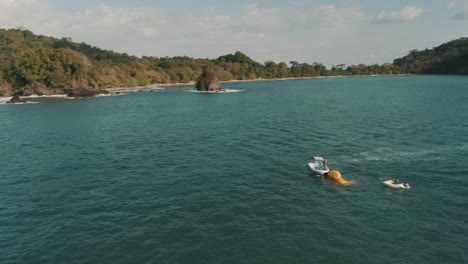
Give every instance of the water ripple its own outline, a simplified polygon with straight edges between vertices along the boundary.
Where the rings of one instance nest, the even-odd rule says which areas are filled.
[[[167,89],[162,93],[131,93],[122,96],[65,101],[56,100],[19,107],[4,105],[0,108],[0,137],[2,162],[0,176],[0,263],[330,263],[466,263],[466,191],[468,170],[464,159],[467,151],[468,127],[464,121],[468,106],[459,99],[466,97],[466,78],[433,76],[393,77],[307,80],[300,81],[226,84],[227,88],[244,92],[219,95],[187,93],[185,89]],[[305,164],[316,154],[324,155],[330,162],[330,168],[340,170],[345,178],[358,181],[354,186],[342,187],[311,173]],[[390,177],[410,182],[412,190],[388,189],[380,181]],[[443,84],[449,79],[453,88],[443,90],[444,100],[440,100]]]

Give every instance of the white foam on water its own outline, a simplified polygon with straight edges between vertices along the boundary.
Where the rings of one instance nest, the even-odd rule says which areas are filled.
[[[451,150],[445,148],[441,148],[428,150],[418,150],[412,151],[400,150],[396,150],[389,148],[379,148],[377,149],[360,153],[356,156],[353,156],[349,158],[352,162],[373,161],[398,161],[402,160],[421,161],[446,160],[445,154]]]
[[[455,148],[457,150],[464,151],[468,150],[468,144],[464,144],[466,145],[460,145]]]
[[[125,95],[128,93],[124,93],[120,92],[118,93],[114,93],[104,94],[104,93],[96,95],[95,97],[109,97],[118,96]]]
[[[152,87],[150,88],[140,88],[142,89],[131,88],[125,89],[127,88],[122,88],[108,89],[109,92],[114,93],[124,93],[135,92],[152,91],[161,91],[166,89],[163,87]]]
[[[205,93],[216,94],[231,93],[235,93],[244,91],[245,90],[230,89],[226,89],[223,91],[199,91],[192,89],[194,90],[189,90],[189,92],[200,93]]]
[[[53,95],[41,95],[43,96],[35,95],[25,96],[21,96],[19,97],[23,99],[34,98],[65,98],[69,97],[65,94],[57,94]]]
[[[0,97],[0,105],[20,105],[31,104],[35,104],[39,102],[27,101],[23,103],[6,103],[11,100],[12,97]]]
[[[10,100],[11,100],[12,97],[0,97],[0,104],[5,104]]]
[[[51,98],[70,99],[75,99],[77,98],[67,96],[66,94],[56,94],[54,95],[41,95],[43,96],[36,95],[24,96],[20,96],[20,98],[25,100],[32,99]],[[7,102],[11,100],[12,97],[0,97],[0,104],[7,104]],[[40,103],[37,101],[27,101],[24,103],[13,103],[16,104],[35,104]]]
[[[71,100],[78,99],[75,97],[71,97],[65,94],[58,94],[54,95],[50,95],[36,96],[31,96],[19,97],[24,99],[33,98],[39,98],[37,99],[46,98],[53,98],[62,99]]]

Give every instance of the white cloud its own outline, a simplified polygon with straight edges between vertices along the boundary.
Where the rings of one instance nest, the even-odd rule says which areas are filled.
[[[30,29],[34,27],[38,27],[42,25],[49,26],[54,23],[54,16],[47,16],[48,11],[51,8],[46,0],[0,0],[0,24],[2,28],[7,28],[24,27]]]
[[[468,20],[468,3],[465,3],[465,4],[461,11],[454,15],[453,18],[453,19],[458,20]]]
[[[453,9],[456,8],[457,5],[457,1],[449,0],[447,2],[447,6],[449,9]]]
[[[408,38],[409,34],[421,37],[424,32],[409,32],[402,25],[398,31],[392,31],[394,27],[380,28],[368,26],[369,18],[355,0],[338,0],[333,4],[320,6],[314,1],[295,0],[287,4],[277,0],[259,0],[253,4],[241,6],[231,12],[220,6],[209,6],[196,9],[162,9],[146,7],[130,8],[116,8],[113,4],[101,5],[73,11],[61,11],[50,4],[55,1],[47,0],[0,0],[0,28],[26,27],[35,33],[57,37],[70,37],[77,42],[85,42],[94,46],[138,56],[188,56],[198,58],[213,58],[240,50],[260,62],[273,59],[278,62],[295,60],[308,63],[321,62],[329,66],[333,64],[373,63],[388,62],[400,54],[401,45],[406,45],[405,49],[420,48],[416,38]],[[410,6],[394,12],[383,12],[374,18],[375,22],[411,21],[421,16],[424,11],[420,8]],[[461,35],[465,30],[462,23],[453,23],[458,25],[458,31],[453,31],[453,35]],[[466,8],[464,13],[459,13],[458,19],[466,18]],[[383,33],[381,39],[376,39],[376,32]],[[457,8],[461,7],[461,1],[457,1]]]
[[[323,41],[331,41],[331,39],[343,38],[344,36],[348,36],[359,29],[360,26],[363,22],[365,17],[359,6],[352,4],[352,1],[346,1],[333,5],[314,6],[310,7],[306,5],[298,5],[293,9],[291,9],[287,15],[290,25],[291,31],[302,32],[305,34],[313,35],[315,38],[319,38]]]
[[[359,7],[349,5],[349,2],[345,2],[348,4],[343,3],[340,5],[335,5],[321,6],[315,10],[315,16],[319,19],[321,24],[327,28],[328,30],[333,29],[340,29],[347,28],[356,24],[360,22],[364,17]]]
[[[24,26],[35,33],[59,37],[71,37],[74,41],[87,43],[94,46],[140,56],[172,56],[185,55],[193,57],[215,57],[240,50],[259,61],[271,60],[274,53],[279,55],[272,58],[286,61],[297,57],[306,62],[310,56],[314,56],[309,47],[326,48],[322,43],[331,43],[330,47],[335,47],[335,43],[340,43],[339,38],[352,37],[363,16],[359,8],[355,6],[352,0],[344,0],[335,5],[318,7],[307,2],[286,8],[275,5],[275,1],[261,0],[257,3],[241,7],[243,13],[235,17],[219,12],[215,6],[209,7],[209,12],[178,9],[174,11],[143,7],[137,8],[118,8],[107,5],[100,5],[96,7],[69,13],[59,12],[45,0],[0,0],[0,26],[6,28]],[[303,49],[293,49],[291,44]],[[314,62],[321,58],[313,58]],[[322,52],[321,56],[327,55]]]
[[[147,27],[148,28],[143,28],[142,30],[144,35],[148,37],[150,37],[155,36],[159,34],[159,30],[155,28]]]
[[[252,29],[270,31],[275,31],[282,30],[289,27],[288,22],[282,13],[280,8],[274,8],[270,1],[262,1],[258,4],[252,4],[244,6],[246,13],[241,19],[242,25],[248,29]]]
[[[0,2],[0,6],[2,9],[7,8],[21,8],[27,6],[34,6],[36,7],[41,5],[45,3],[47,1],[35,0],[1,0]]]
[[[407,22],[416,20],[416,19],[422,15],[424,11],[420,8],[415,6],[406,6],[401,9],[402,10],[388,12],[386,11],[381,11],[378,15],[374,17],[372,21],[376,23],[390,23]]]

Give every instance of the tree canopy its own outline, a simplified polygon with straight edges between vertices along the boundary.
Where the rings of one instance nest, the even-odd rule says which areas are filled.
[[[205,68],[211,68],[221,81],[297,77],[310,77],[325,76],[413,73],[425,74],[440,73],[468,74],[468,37],[452,41],[433,49],[421,51],[413,50],[407,56],[395,60],[393,64],[371,65],[350,65],[338,64],[328,69],[322,63],[316,62],[311,64],[295,61],[278,63],[271,61],[260,63],[255,61],[240,51],[213,59],[197,59],[185,56],[169,57],[137,57],[102,49],[85,43],[77,43],[68,38],[59,39],[35,34],[25,29],[0,29],[0,96],[19,94],[43,93],[51,89],[55,92],[64,93],[68,89],[82,88],[101,89],[113,87],[126,87],[143,86],[161,83],[184,83],[197,80]]]
[[[415,50],[410,51],[409,54],[401,58],[394,60],[393,64],[400,68],[400,71],[405,73],[424,74],[468,74],[468,38],[461,38],[459,39],[450,41],[432,49],[426,49],[421,51]]]

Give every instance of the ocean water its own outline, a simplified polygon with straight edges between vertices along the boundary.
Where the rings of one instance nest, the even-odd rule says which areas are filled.
[[[71,100],[50,99],[24,105],[0,105],[0,263],[340,263],[468,263],[468,78],[456,76],[401,76],[389,77],[339,78],[227,84],[223,86],[238,92],[219,94],[192,93],[190,87],[131,93],[121,96]],[[346,179],[357,181],[353,186],[341,187],[311,173],[305,165],[317,154],[324,155],[332,169],[339,170]],[[390,189],[381,183],[383,178],[398,178],[411,184],[411,190]]]

